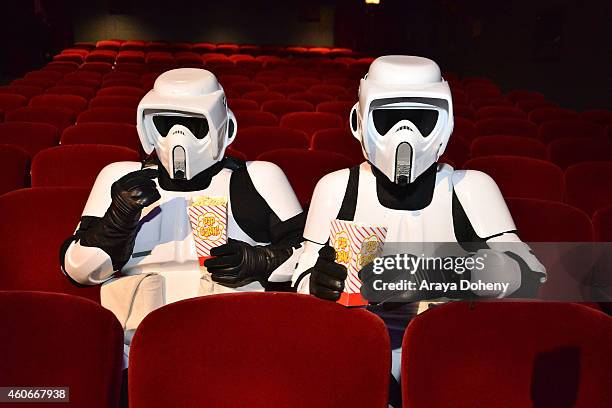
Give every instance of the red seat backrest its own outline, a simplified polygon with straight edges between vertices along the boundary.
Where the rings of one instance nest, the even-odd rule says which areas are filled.
[[[285,128],[264,126],[254,126],[246,129],[238,128],[238,133],[235,140],[231,146],[237,150],[245,154],[248,160],[254,160],[261,154],[267,151],[286,148],[308,149],[309,145],[309,138],[305,133],[297,130]]]

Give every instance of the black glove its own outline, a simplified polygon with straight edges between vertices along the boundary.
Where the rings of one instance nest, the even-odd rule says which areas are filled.
[[[111,187],[111,204],[103,217],[94,219],[85,230],[79,234],[80,243],[85,246],[101,248],[111,257],[114,269],[119,270],[129,259],[133,251],[136,233],[140,218],[142,209],[150,205],[161,198],[153,179],[159,174],[157,169],[145,169],[129,173],[114,182]]]
[[[309,290],[312,295],[325,300],[337,301],[340,297],[345,285],[345,281],[347,277],[347,271],[346,267],[335,262],[336,253],[333,247],[327,245],[320,249],[318,259],[314,266],[306,272],[310,272]]]
[[[260,281],[264,287],[270,274],[290,257],[294,249],[290,246],[276,246],[272,245],[262,246],[253,246],[241,241],[233,240],[225,244],[211,249],[211,254],[212,258],[205,260],[204,265],[211,274],[212,280],[227,286],[237,287],[242,286],[255,281]]]

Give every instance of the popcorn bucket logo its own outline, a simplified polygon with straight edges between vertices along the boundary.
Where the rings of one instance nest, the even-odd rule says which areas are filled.
[[[227,199],[224,197],[196,197],[187,209],[196,251],[201,267],[205,259],[209,258],[211,249],[227,242]]]
[[[340,220],[333,220],[331,226],[330,237],[330,241],[336,252],[336,262],[347,267],[348,276],[345,282],[345,288],[338,303],[348,306],[361,306],[369,304],[360,294],[361,282],[358,277],[358,273],[361,268],[372,261],[376,257],[381,254],[387,231],[385,227],[363,225],[358,223]]]
[[[218,241],[221,237],[223,233],[222,225],[218,221],[218,217],[211,212],[205,212],[204,214],[200,214],[197,221],[198,225],[197,233],[200,238],[208,240],[212,242]]]

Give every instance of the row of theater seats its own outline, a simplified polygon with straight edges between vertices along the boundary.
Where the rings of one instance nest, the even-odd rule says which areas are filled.
[[[344,407],[387,407],[390,343],[383,322],[365,310],[348,308],[300,294],[246,293],[209,296],[171,304],[151,313],[136,330],[130,352],[128,391],[130,406],[139,407]],[[582,305],[541,302],[481,302],[474,305],[457,302],[435,307],[416,317],[406,330],[402,347],[401,378],[404,407],[574,407],[604,408],[611,404],[612,318]],[[0,348],[3,362],[0,383],[24,386],[69,386],[71,407],[119,407],[123,337],[121,327],[111,312],[90,301],[71,296],[30,292],[0,292]]]

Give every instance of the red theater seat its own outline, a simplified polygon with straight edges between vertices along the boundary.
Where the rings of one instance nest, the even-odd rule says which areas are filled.
[[[234,92],[240,95],[243,95],[248,92],[257,91],[265,91],[267,90],[266,86],[260,83],[252,82],[238,82],[227,85],[227,91]]]
[[[255,101],[260,105],[268,101],[279,100],[284,100],[285,96],[279,92],[267,91],[250,91],[252,92],[247,92],[242,95],[242,98]]]
[[[468,407],[604,407],[612,404],[612,388],[608,386],[612,381],[609,362],[612,358],[612,319],[600,312],[578,304],[549,302],[451,302],[421,314],[411,321],[404,336],[401,375],[404,406],[433,408],[457,406]],[[435,366],[435,375],[424,375]]]
[[[390,347],[386,329],[382,321],[364,310],[349,309],[308,296],[285,293],[237,293],[203,297],[170,304],[153,312],[144,319],[134,337],[130,353],[129,384],[130,406],[155,408],[159,407],[180,406],[185,408],[207,406],[230,407],[355,407],[380,408],[387,407],[387,391],[390,367],[389,360]],[[175,324],[179,321],[198,320],[198,325]],[[339,353],[330,344],[341,345],[343,351]],[[160,387],[160,373],[164,373],[164,386]],[[173,336],[165,335],[171,329]],[[212,341],[210,347],[202,345]]]
[[[43,70],[36,71],[32,71],[25,74],[24,79],[36,79],[56,81],[62,78],[64,75],[63,73],[55,71]]]
[[[137,63],[117,63],[115,66],[115,70],[114,72],[128,73],[143,74],[147,72],[147,67],[145,64]]]
[[[506,97],[515,103],[522,100],[544,100],[544,95],[538,92],[527,90],[514,90],[507,93]]]
[[[81,123],[65,129],[61,136],[61,145],[82,144],[98,144],[120,146],[126,147],[135,151],[141,151],[141,145],[135,125],[120,123]]]
[[[478,85],[469,85],[465,87],[465,89],[469,99],[472,100],[478,98],[488,98],[501,97],[502,95],[500,90],[497,86],[493,85]]]
[[[509,107],[513,105],[511,101],[510,101],[504,97],[482,97],[478,98],[475,98],[470,101],[470,105],[476,110],[477,110],[483,107],[503,106],[507,106]]]
[[[29,102],[29,106],[44,106],[65,108],[71,110],[75,113],[78,113],[86,109],[88,103],[86,99],[80,96],[76,95],[47,94],[46,94],[33,97]]]
[[[93,98],[95,94],[95,90],[91,88],[87,87],[77,86],[56,86],[50,88],[45,91],[46,94],[73,95],[77,95],[82,97],[88,100]]]
[[[351,110],[355,103],[347,101],[332,101],[330,102],[324,102],[317,105],[316,111],[319,112],[331,113],[339,115],[345,122],[348,127],[348,120]]]
[[[467,119],[459,117],[454,117],[454,125],[453,132],[451,137],[457,136],[461,137],[467,141],[473,140],[477,136],[476,128],[473,123],[473,122]]]
[[[119,407],[123,345],[123,332],[115,316],[108,310],[93,302],[76,297],[57,294],[28,292],[0,292],[0,323],[3,329],[0,333],[0,358],[3,368],[0,372],[0,382],[4,384],[18,384],[23,387],[69,387],[69,403],[70,407],[106,408]],[[38,403],[18,404],[33,407]],[[15,315],[15,310],[19,310],[19,319]],[[3,273],[14,272],[3,269]]]
[[[565,172],[566,192],[566,202],[585,211],[589,214],[593,214],[596,210],[612,204],[612,162],[586,162],[573,165],[567,168]]]
[[[96,96],[128,96],[142,98],[146,92],[140,87],[132,86],[113,86],[111,87],[105,87],[101,89],[97,92]]]
[[[12,81],[10,85],[13,86],[31,86],[46,89],[55,85],[56,84],[56,80],[34,79],[18,79]]]
[[[555,201],[563,201],[564,189],[563,171],[557,166],[546,161],[526,157],[508,156],[489,156],[470,159],[465,163],[464,168],[469,169],[479,170],[491,176],[498,185],[504,197],[534,198]]]
[[[309,102],[316,106],[320,103],[330,101],[335,98],[327,94],[316,93],[308,91],[306,92],[298,92],[290,94],[288,98],[292,100],[300,100]]]
[[[227,87],[229,84],[245,82],[249,82],[250,81],[249,77],[244,75],[228,74],[220,74],[218,78],[219,81],[222,85]]]
[[[30,157],[27,151],[15,145],[4,144],[4,141],[0,141],[0,171],[2,172],[2,176],[0,179],[0,196],[5,193],[26,187],[27,175],[30,163]]]
[[[300,202],[304,207],[309,203],[316,183],[325,175],[339,169],[348,168],[353,165],[353,161],[347,157],[335,152],[321,151],[313,151],[297,149],[280,149],[261,154],[258,158],[258,160],[270,161],[280,166],[287,176]]]
[[[574,111],[568,109],[555,107],[540,107],[542,108],[537,108],[529,112],[528,119],[533,122],[539,125],[547,121],[553,120],[578,119],[578,114]]]
[[[32,98],[33,96],[38,95],[44,92],[43,88],[31,86],[23,86],[10,85],[6,86],[0,86],[0,94],[6,94],[19,95],[23,96],[28,99]]]
[[[547,160],[546,145],[536,139],[520,136],[496,135],[490,135],[486,136],[478,137],[471,143],[471,156],[475,157],[499,155],[503,155],[527,157],[544,160]]]
[[[117,54],[116,61],[118,63],[145,63],[145,56],[144,52],[140,51],[133,50],[131,51],[127,50],[125,51],[121,51]]]
[[[307,88],[321,83],[321,80],[315,74],[311,74],[314,75],[310,77],[304,76],[296,76],[289,73],[288,76],[288,83],[306,86]],[[303,71],[300,75],[306,75]]]
[[[599,124],[603,126],[612,125],[612,110],[600,109],[595,110],[585,111],[580,114],[580,118],[584,120]]]
[[[112,60],[109,64],[109,62],[89,62],[89,61],[85,63],[80,67],[80,70],[86,71],[90,71],[99,72],[97,73],[105,74],[111,71],[112,71]]]
[[[80,67],[76,62],[68,61],[51,61],[41,69],[45,71],[50,71],[59,72],[63,74],[76,71]]]
[[[558,104],[550,101],[538,99],[528,99],[524,100],[520,100],[516,102],[516,106],[526,112],[529,112],[535,109],[545,107],[558,107]]]
[[[123,51],[141,51],[143,50],[145,46],[145,42],[143,41],[135,40],[133,41],[127,41],[123,42],[120,46],[120,50]]]
[[[95,46],[97,50],[110,50],[114,51],[118,50],[121,46],[121,41],[115,40],[102,40],[97,42]]]
[[[228,107],[232,110],[259,110],[259,106],[257,102],[253,100],[248,99],[236,98],[228,98],[227,103],[228,101]]]
[[[589,242],[593,240],[593,228],[588,215],[581,210],[564,203],[552,201],[524,198],[507,198],[506,202],[511,213],[521,239],[525,242]]]
[[[0,144],[8,144],[17,146],[27,152],[30,157],[36,155],[40,150],[57,145],[59,141],[59,131],[55,126],[44,123],[20,122],[8,122],[6,123],[0,123]]]
[[[446,162],[447,158],[459,168],[470,158],[470,144],[466,140],[459,136],[455,135],[450,138],[443,155],[441,161]]]
[[[605,139],[596,140],[587,138],[570,138],[555,139],[548,146],[548,159],[564,169],[574,164],[590,161],[608,161],[612,163],[612,141]]]
[[[85,60],[87,64],[96,63],[102,63],[107,64],[111,67],[113,63],[114,64],[117,53],[116,51],[104,50],[94,50],[87,56]],[[84,63],[81,69],[84,69]],[[91,65],[86,68],[90,69]],[[98,66],[100,67],[99,70],[103,66]],[[111,70],[107,69],[107,72]]]
[[[85,87],[89,88],[96,89],[100,86],[100,79],[94,79],[82,77],[65,77],[57,82],[57,86],[76,86]]]
[[[39,152],[35,157],[32,164],[32,187],[82,187],[91,188],[99,172],[107,165],[114,162],[127,161],[140,161],[139,154],[133,150],[119,146],[85,144],[81,145],[69,145],[53,147]]]
[[[11,94],[0,94],[0,110],[5,112],[8,111],[13,110],[17,108],[25,106],[27,103],[27,98],[21,95]]]
[[[261,154],[267,151],[278,149],[289,148],[308,149],[309,145],[309,140],[307,135],[303,132],[296,130],[277,127],[259,126],[255,126],[245,129],[238,128],[238,133],[236,139],[232,144],[232,147],[245,154],[248,160],[254,160]]]
[[[29,106],[16,109],[7,113],[5,117],[5,122],[26,122],[45,123],[53,125],[61,131],[75,122],[76,113],[69,109],[56,107],[42,106]]]
[[[227,156],[235,158],[243,161],[247,161],[247,156],[241,152],[240,152],[237,150],[233,149],[230,147],[228,147],[225,151],[225,156]]]
[[[271,100],[263,103],[261,107],[262,111],[273,113],[275,115],[279,118],[286,114],[296,112],[310,112],[314,111],[314,106],[310,103],[306,101],[290,100]]]
[[[593,217],[593,222],[595,235],[595,239],[600,242],[612,242],[612,206],[608,206],[600,209],[596,211]]]
[[[594,123],[581,120],[552,120],[541,124],[539,128],[539,137],[543,142],[547,143],[557,139],[569,137],[592,138],[605,138],[605,130],[601,125]]]
[[[317,151],[329,151],[342,154],[351,160],[355,165],[365,161],[361,145],[359,141],[354,137],[349,129],[345,128],[338,128],[334,129],[326,129],[315,132],[312,137],[310,149]]]
[[[467,105],[458,104],[453,106],[453,114],[455,117],[459,117],[467,119],[473,121],[475,118],[475,110],[471,107]]]
[[[97,96],[89,102],[89,108],[111,107],[124,108],[132,109],[136,109],[141,99],[140,97],[127,96],[111,95],[107,95],[105,96]]]
[[[334,128],[342,128],[344,124],[343,119],[338,115],[329,113],[317,112],[295,112],[284,115],[281,119],[280,124],[281,127],[291,128],[303,131],[310,137],[318,130]]]
[[[77,287],[68,281],[61,271],[59,252],[63,242],[74,233],[89,193],[89,189],[67,188],[31,188],[11,192],[0,197],[0,212],[3,216],[3,221],[0,225],[0,238],[3,243],[0,248],[0,290],[27,290],[66,293],[99,301],[99,287]],[[69,360],[68,355],[62,357]],[[56,320],[49,317],[49,321]],[[84,369],[83,374],[89,371]]]
[[[315,93],[327,94],[335,98],[342,95],[346,95],[346,88],[339,85],[325,84],[318,85],[314,85],[309,88],[309,91]]]
[[[527,120],[507,118],[493,118],[489,119],[484,119],[480,120],[475,123],[478,135],[493,135],[495,134],[510,135],[532,137],[537,137],[538,128],[535,124]]]
[[[527,116],[524,111],[518,108],[510,106],[487,106],[479,109],[478,110],[475,115],[476,119],[497,118],[507,118],[526,119]]]
[[[301,92],[305,92],[307,89],[307,87],[303,85],[291,83],[276,83],[268,86],[268,89],[271,91],[279,92],[285,95],[289,95],[293,93]]]
[[[267,112],[258,111],[242,110],[233,111],[236,117],[238,129],[244,129],[253,126],[275,126],[278,124],[278,120],[276,116],[271,113]]]
[[[121,123],[136,124],[136,110],[127,108],[103,107],[98,108],[92,108],[85,111],[80,114],[77,119],[77,123],[100,122]]]

